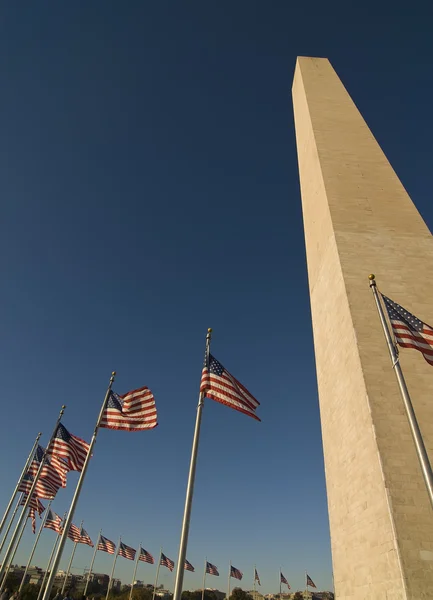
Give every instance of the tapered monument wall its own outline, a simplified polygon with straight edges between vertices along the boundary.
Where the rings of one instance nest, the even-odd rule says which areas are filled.
[[[423,320],[433,324],[433,237],[328,60],[298,57],[293,84],[293,98],[319,396],[336,596],[338,600],[417,600],[433,598],[433,515],[368,280],[368,273],[375,273],[379,289]],[[402,349],[400,353],[402,366],[429,455],[433,461],[433,368],[414,350]]]

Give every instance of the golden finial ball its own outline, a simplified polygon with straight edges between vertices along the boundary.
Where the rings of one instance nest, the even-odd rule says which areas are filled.
[[[371,281],[375,279],[375,275],[374,274],[370,274],[368,277]]]
[[[208,328],[208,333],[212,333],[212,328]]]
[[[112,371],[112,374],[111,374],[113,378],[116,374],[116,371]]]

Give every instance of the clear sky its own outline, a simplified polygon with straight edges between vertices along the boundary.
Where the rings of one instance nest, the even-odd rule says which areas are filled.
[[[2,294],[1,359],[3,410],[0,426],[0,507],[4,507],[38,430],[49,436],[61,404],[67,404],[64,425],[89,441],[112,368],[118,372],[114,388],[119,394],[146,384],[155,392],[161,426],[144,434],[101,430],[74,520],[82,521],[94,540],[100,527],[106,536],[158,554],[161,545],[172,560],[177,556],[206,329],[213,326],[212,353],[260,399],[262,424],[209,400],[205,407],[187,558],[198,572],[185,574],[185,589],[200,588],[204,556],[220,568],[221,578],[208,578],[208,584],[226,590],[228,561],[245,573],[242,587],[250,590],[255,563],[265,592],[277,592],[279,566],[296,590],[303,586],[305,568],[321,589],[332,588],[329,531],[290,87],[297,55],[326,56],[331,60],[428,224],[433,224],[431,21],[419,6],[398,2],[380,13],[380,3],[333,3],[334,11],[321,2],[197,2],[106,2],[3,2],[0,21],[0,158]],[[68,507],[77,475],[70,475],[68,489],[60,491],[52,507],[60,514]],[[46,530],[33,562],[44,567],[55,533]],[[90,564],[91,549],[81,545],[73,565],[77,573]],[[116,575],[129,583],[134,565],[119,557]],[[26,532],[17,559],[25,564],[33,536]],[[109,573],[112,558],[99,552],[95,570]],[[141,563],[137,578],[153,582],[155,568]],[[160,582],[172,589],[175,576],[162,567]],[[61,566],[66,565],[73,545],[68,541]]]

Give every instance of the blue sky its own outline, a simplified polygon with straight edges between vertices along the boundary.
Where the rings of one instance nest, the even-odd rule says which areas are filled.
[[[245,573],[242,587],[250,590],[255,563],[265,592],[277,592],[279,566],[296,590],[303,586],[305,568],[322,590],[332,588],[329,533],[299,187],[290,90],[297,55],[326,56],[331,60],[428,224],[433,224],[431,31],[423,8],[396,2],[389,11],[368,3],[356,8],[337,2],[332,12],[321,3],[257,2],[131,2],[16,2],[2,5],[0,24],[0,187],[2,207],[2,323],[0,341],[4,411],[0,426],[0,506],[5,506],[22,464],[39,429],[48,438],[62,402],[67,405],[63,424],[73,433],[89,440],[112,368],[118,373],[114,389],[120,393],[147,384],[157,399],[160,427],[144,434],[101,430],[74,521],[82,521],[93,538],[101,527],[106,536],[158,554],[160,546],[176,561],[206,330],[213,326],[212,353],[260,399],[262,424],[209,400],[205,405],[188,554],[198,573],[185,575],[185,589],[199,588],[205,556],[220,568],[221,578],[208,578],[208,584],[226,590],[228,561]],[[52,507],[61,515],[68,506],[77,477],[72,473],[67,490],[60,491]],[[33,562],[44,567],[55,533],[45,531]],[[81,546],[74,562],[75,573],[89,565],[92,550]],[[129,583],[134,565],[119,557],[116,575]],[[16,559],[25,564],[33,536],[26,532]],[[99,552],[95,570],[109,573],[111,558]],[[141,564],[137,578],[152,582],[155,568]],[[172,589],[175,576],[162,568],[160,582]],[[61,566],[67,565],[72,546],[68,541]]]

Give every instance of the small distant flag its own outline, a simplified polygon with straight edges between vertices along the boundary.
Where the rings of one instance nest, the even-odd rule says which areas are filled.
[[[41,471],[40,477],[45,480],[55,488],[66,487],[66,474],[69,470],[66,464],[58,457],[52,457],[46,456],[44,464]],[[45,449],[41,446],[39,444],[35,452],[34,458],[29,467],[29,473],[34,476],[37,474],[44,455]]]
[[[161,553],[160,564],[161,566],[165,566],[166,567],[171,571],[173,571],[174,567],[174,562],[165,555],[166,554]]]
[[[291,588],[288,581],[282,573],[280,570],[280,579],[281,583],[283,583],[287,585],[288,589],[292,589]]]
[[[200,392],[205,394],[205,396],[250,416],[259,421],[260,421],[255,412],[260,403],[256,400],[244,386],[236,379],[211,355],[209,355],[209,369],[205,363],[202,372],[202,376],[200,388]]]
[[[78,527],[71,523],[67,535],[68,538],[74,542],[79,543],[81,539],[81,531]]]
[[[240,580],[242,580],[243,575],[241,571],[232,566],[230,566],[230,577]]]
[[[258,585],[261,586],[261,584],[259,576],[256,568],[253,570],[255,571],[254,576],[254,581],[257,581]]]
[[[402,347],[415,349],[421,352],[425,360],[431,365],[433,365],[433,328],[420,320],[401,306],[382,294],[383,298],[397,343]]]
[[[191,563],[189,561],[185,559],[184,569],[189,571],[194,572],[195,570]]]
[[[44,528],[48,528],[58,533],[62,533],[62,518],[53,511],[50,509],[47,514],[44,525]]]
[[[45,508],[39,499],[33,495],[33,496],[30,501],[29,506],[32,509],[38,512],[39,516],[44,512]],[[27,494],[25,494],[21,500],[20,505],[24,506],[27,500]]]
[[[29,509],[28,518],[31,518],[31,521],[32,531],[34,535],[36,532],[36,519],[35,512],[36,512],[34,508],[30,507]]]
[[[139,560],[150,564],[154,564],[154,559],[152,555],[144,549],[141,546],[140,549]]]
[[[219,573],[217,567],[211,563],[207,562],[206,563],[206,573],[211,575],[218,576],[219,576]]]
[[[100,536],[98,543],[97,550],[98,550],[109,553],[110,554],[114,554],[115,552],[116,547],[114,543],[107,538],[101,535]]]
[[[112,391],[111,392],[101,419],[100,427],[112,429],[131,431],[136,431],[154,428],[157,426],[157,414],[154,396],[147,386],[131,391],[121,396]]]
[[[58,455],[67,460],[67,463],[70,470],[79,471],[82,470],[90,445],[82,439],[72,434],[60,423],[58,427],[51,446],[48,451]]]
[[[129,546],[121,542],[119,548],[118,555],[125,558],[130,560],[134,560],[135,558],[136,550]]]
[[[316,588],[316,586],[309,575],[307,573],[306,576],[306,585],[311,587]]]
[[[81,543],[89,545],[90,547],[94,547],[94,545],[90,537],[84,528],[81,528],[81,531],[79,543]]]

